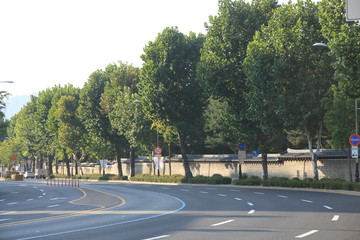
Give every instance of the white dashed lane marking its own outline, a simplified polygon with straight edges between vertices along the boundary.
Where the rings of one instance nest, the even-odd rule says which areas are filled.
[[[247,213],[249,214],[253,214],[255,211],[256,210],[251,210]]]
[[[226,221],[214,224],[210,225],[213,227],[221,225],[235,221],[233,220],[228,220]]]
[[[254,192],[254,194],[263,195],[265,193],[259,192]]]
[[[25,201],[33,201],[33,199],[28,199]]]
[[[250,202],[248,202],[246,203],[250,206],[254,206],[254,204]]]
[[[277,195],[277,197],[284,198],[289,198],[287,196],[281,195]]]
[[[305,233],[297,236],[294,238],[303,238],[313,234],[319,231],[320,230],[312,230],[310,231]]]
[[[323,207],[328,209],[330,210],[334,209],[332,207],[324,205]]]
[[[235,200],[242,201],[242,199],[240,198],[234,198]]]
[[[303,199],[301,199],[301,201],[309,203],[313,203],[314,202],[309,200]]]
[[[163,236],[151,237],[153,238],[142,239],[145,240],[155,240],[165,238],[171,236],[169,235],[161,235]]]
[[[61,205],[58,204],[54,204],[56,205],[51,205],[47,207],[50,208],[56,207]]]
[[[12,203],[7,203],[7,205],[14,205],[19,203],[17,202],[10,202]]]
[[[198,192],[202,194],[207,194],[209,192],[202,191]]]
[[[217,195],[222,197],[226,197],[228,195],[221,194],[217,194]]]

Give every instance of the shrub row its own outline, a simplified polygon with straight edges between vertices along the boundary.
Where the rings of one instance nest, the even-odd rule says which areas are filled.
[[[148,174],[137,174],[136,176],[132,177],[131,176],[131,181],[151,182],[176,183],[181,183],[184,177],[185,176],[177,174],[173,175],[169,176],[170,175],[160,176],[156,176]]]
[[[232,180],[230,177],[224,177],[218,174],[213,175],[212,177],[196,176],[192,178],[187,179],[182,175],[177,174],[169,176],[170,175],[160,176],[156,176],[148,174],[139,174],[134,177],[130,177],[132,181],[140,181],[153,182],[182,183],[203,184],[231,184]]]
[[[271,186],[287,187],[302,188],[328,189],[337,190],[349,190],[360,191],[360,183],[352,182],[348,182],[344,180],[340,179],[327,179],[325,178],[318,181],[314,181],[311,179],[299,180],[301,179],[295,178],[291,179],[279,177],[274,177],[264,181],[258,177],[253,176],[243,179],[238,179],[233,182],[234,185],[248,185],[252,186],[256,185]]]
[[[128,178],[129,177],[125,176],[120,177],[114,174],[104,174],[106,175],[98,174],[87,174],[83,175],[75,175],[70,178],[77,179],[82,179],[99,180],[128,180]],[[57,175],[52,175],[51,178],[68,178],[67,175],[63,174],[55,174]]]
[[[230,177],[224,177],[218,174],[214,174],[212,177],[198,176],[192,177],[194,178],[188,178],[190,179],[183,178],[182,182],[184,183],[201,184],[231,184],[232,180]]]

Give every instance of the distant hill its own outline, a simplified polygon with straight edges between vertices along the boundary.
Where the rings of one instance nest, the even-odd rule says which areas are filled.
[[[30,95],[24,95],[22,96],[17,96],[11,97],[7,100],[5,100],[6,106],[6,108],[4,112],[5,114],[5,118],[9,120],[11,119],[11,117],[18,113],[25,104],[30,101]]]

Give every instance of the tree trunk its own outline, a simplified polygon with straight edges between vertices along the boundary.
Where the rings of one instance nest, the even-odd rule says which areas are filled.
[[[317,157],[317,152],[316,154],[313,150],[313,144],[309,131],[306,130],[308,141],[308,145],[311,156],[311,158],[313,170],[314,177],[313,178],[315,181],[319,180],[318,174]]]
[[[65,160],[67,171],[67,177],[70,177],[71,176],[70,171],[70,166],[69,159],[66,153],[66,149],[63,149],[64,160]]]
[[[119,177],[122,177],[123,175],[123,173],[121,161],[121,147],[119,143],[115,143],[114,146],[115,148],[116,158],[118,169],[118,173]]]
[[[169,143],[169,174],[171,177],[171,146]]]
[[[53,173],[53,169],[52,168],[54,156],[50,154],[49,156],[48,154],[48,165],[47,174],[49,178]]]
[[[183,166],[185,171],[185,175],[186,179],[191,178],[193,177],[192,172],[191,172],[188,159],[185,147],[185,138],[184,134],[180,131],[178,131],[179,143],[179,148],[180,146],[183,162]]]
[[[135,147],[131,146],[130,147],[130,177],[134,177],[135,175]]]
[[[267,158],[267,150],[263,150],[262,153],[262,160],[263,176],[263,180],[267,180],[268,178],[268,173]]]

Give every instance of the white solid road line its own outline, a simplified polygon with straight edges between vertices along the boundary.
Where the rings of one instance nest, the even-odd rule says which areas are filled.
[[[214,224],[210,225],[213,227],[221,225],[235,221],[233,220],[228,220],[226,221]]]
[[[333,216],[332,221],[338,221],[338,220],[340,216],[338,215],[334,215],[334,218]]]
[[[159,236],[151,238],[143,239],[144,240],[154,240],[168,237],[171,235],[161,235],[163,236]]]
[[[308,232],[297,236],[294,238],[303,238],[315,233],[319,231],[320,230],[312,230]]]
[[[6,215],[16,213],[16,211],[11,211],[13,212],[5,212],[0,214],[1,215]]]

